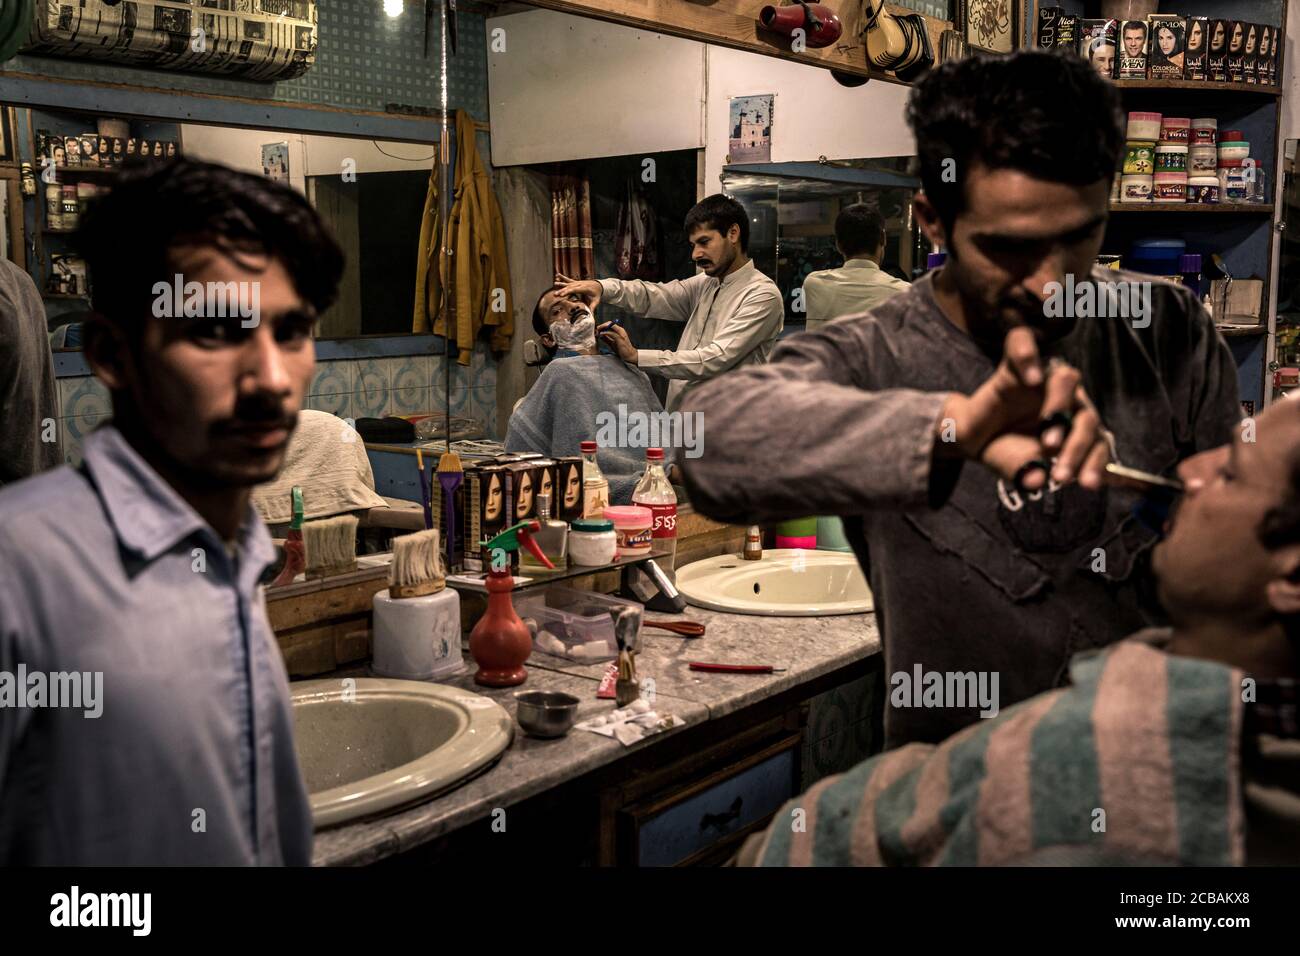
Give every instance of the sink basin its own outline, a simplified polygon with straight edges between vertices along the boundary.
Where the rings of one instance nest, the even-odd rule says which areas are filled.
[[[291,687],[296,746],[317,830],[428,799],[444,793],[488,766],[510,745],[514,725],[503,708],[487,698],[458,688],[413,681],[359,678],[346,682],[338,679],[296,682]]]
[[[745,561],[738,555],[724,555],[689,564],[676,571],[676,586],[690,604],[708,609],[745,614],[780,616],[820,616],[859,613],[874,610],[871,591],[854,555],[827,551],[792,549],[764,550],[761,561]]]

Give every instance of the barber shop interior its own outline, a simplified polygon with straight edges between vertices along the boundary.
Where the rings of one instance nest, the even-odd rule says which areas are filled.
[[[1199,908],[1133,867],[1220,868],[1193,890],[1227,890],[1234,868],[1300,866],[1300,373],[1300,87],[1289,65],[1295,8],[1283,0],[831,0],[764,4],[758,0],[3,0],[0,24],[0,863],[7,867],[493,868],[522,877],[606,868],[1027,867],[1129,873],[1122,897],[1098,890],[1091,916],[1251,922],[1250,903],[1209,892]],[[97,926],[116,915],[86,878],[50,910],[51,925]]]

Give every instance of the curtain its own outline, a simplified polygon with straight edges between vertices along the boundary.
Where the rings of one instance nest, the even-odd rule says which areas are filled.
[[[639,279],[657,282],[661,277],[657,223],[655,213],[633,178],[627,179],[625,203],[620,207],[616,232],[615,255],[617,273],[621,279]]]
[[[574,279],[594,278],[594,262],[592,236],[590,188],[586,175],[564,172],[551,175],[552,227],[553,261],[556,272]]]

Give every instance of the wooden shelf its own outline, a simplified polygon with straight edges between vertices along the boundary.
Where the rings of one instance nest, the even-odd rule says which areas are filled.
[[[1217,325],[1216,328],[1223,337],[1228,338],[1238,338],[1264,336],[1268,334],[1268,325],[1248,326]]]
[[[42,232],[48,235],[70,236],[75,234],[77,230],[49,228],[47,227],[42,229]]]
[[[49,300],[70,300],[89,301],[90,296],[82,294],[70,294],[42,292],[42,298]]]
[[[1128,80],[1119,79],[1112,81],[1119,90],[1158,90],[1167,91],[1180,90],[1203,92],[1223,92],[1272,97],[1279,97],[1283,94],[1281,86],[1189,80]]]
[[[71,166],[52,166],[58,175],[70,178],[92,178],[99,177],[110,178],[120,173],[123,167],[113,166],[106,167],[93,165]]]
[[[1217,214],[1264,215],[1273,213],[1275,207],[1270,203],[1156,203],[1152,202],[1136,203],[1121,203],[1113,202],[1108,205],[1111,212],[1158,214],[1172,213],[1179,214]]]

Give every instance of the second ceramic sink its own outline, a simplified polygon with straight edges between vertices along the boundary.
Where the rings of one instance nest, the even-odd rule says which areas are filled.
[[[745,614],[780,616],[817,616],[859,613],[874,610],[872,594],[854,555],[827,551],[792,549],[765,550],[761,561],[746,561],[738,555],[723,555],[686,565],[676,571],[676,586],[690,604],[710,609]]]
[[[414,681],[356,678],[349,683],[338,679],[302,682],[291,684],[296,746],[317,829],[339,824],[437,797],[487,767],[510,745],[514,727],[505,709],[487,698],[457,688]]]

